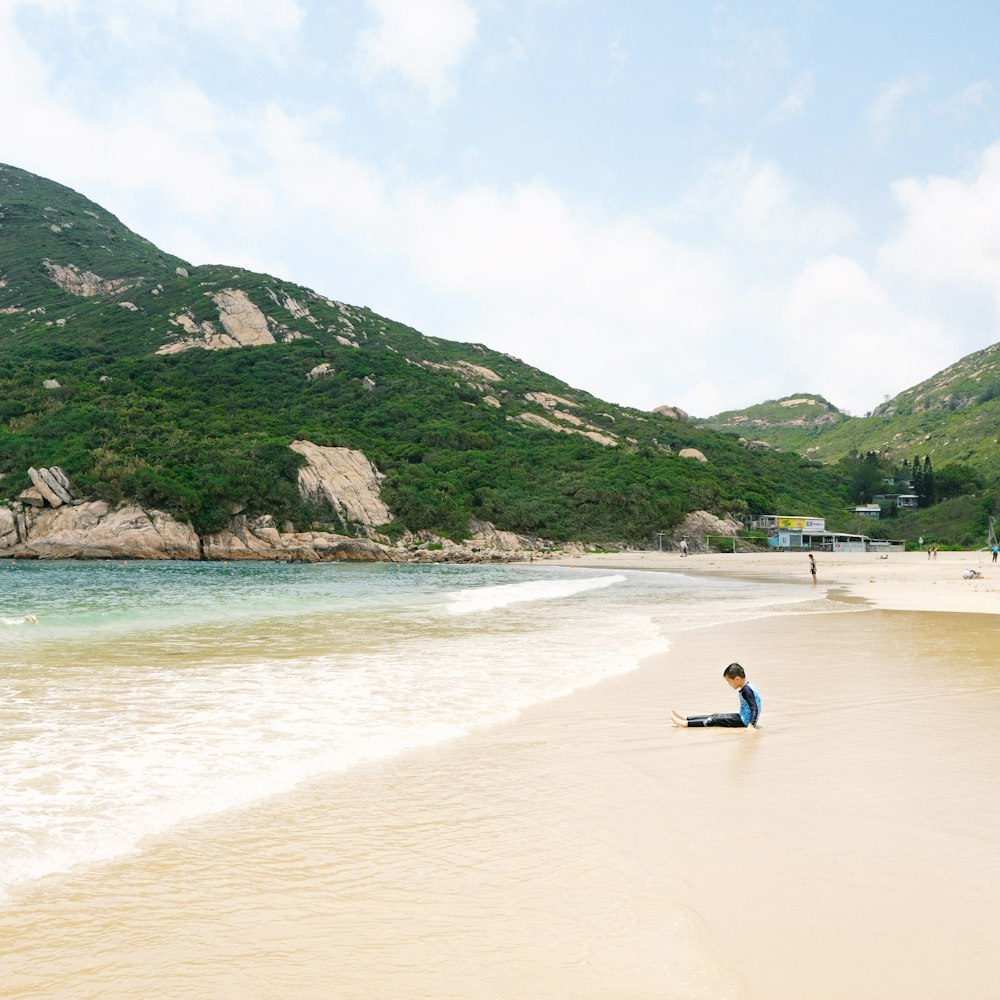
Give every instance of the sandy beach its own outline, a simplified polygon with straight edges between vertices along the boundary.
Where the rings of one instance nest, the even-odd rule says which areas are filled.
[[[252,809],[236,810],[158,839],[139,855],[30,886],[0,911],[0,969],[8,997],[333,998],[518,998],[796,1000],[994,998],[1000,970],[993,932],[1000,917],[1000,861],[994,844],[1000,813],[996,768],[1000,698],[995,648],[1000,639],[1000,570],[978,555],[940,553],[935,561],[923,556],[821,556],[817,591],[833,590],[820,610],[694,629],[674,636],[670,651],[635,671],[525,712],[516,722],[310,784]],[[717,556],[629,553],[566,561],[570,565],[787,578],[791,587],[811,587],[803,555]],[[765,701],[760,732],[681,730],[669,725],[669,711],[733,711],[735,698],[720,676],[729,661],[742,661]],[[962,580],[967,565],[982,570],[983,580]]]
[[[930,559],[926,552],[893,553],[883,556],[871,553],[820,553],[816,555],[818,585],[839,590],[883,610],[931,611],[1000,614],[1000,563],[992,563],[990,552],[942,552]],[[779,580],[806,585],[811,583],[806,555],[792,552],[695,554],[684,557],[677,553],[636,552],[604,553],[554,560],[559,564],[568,566],[681,572],[700,575],[725,575],[766,580]],[[967,568],[980,573],[982,578],[964,579],[963,573]]]

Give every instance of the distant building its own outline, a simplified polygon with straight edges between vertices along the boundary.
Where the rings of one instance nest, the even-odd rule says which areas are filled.
[[[768,531],[768,544],[771,549],[781,551],[845,552],[892,551],[901,551],[906,547],[902,541],[871,540],[865,535],[842,532],[826,531],[824,518],[771,515],[760,515],[751,519],[750,529]],[[880,512],[878,504],[868,504],[851,510],[864,510],[867,516],[877,518]]]
[[[800,550],[804,551],[847,552],[866,552],[869,541],[868,536],[839,532],[778,529],[768,540],[769,546],[780,551]]]
[[[813,517],[769,515],[759,515],[751,519],[749,526],[751,530],[770,531],[781,529],[794,530],[823,531],[825,527],[825,519]]]
[[[902,509],[916,509],[919,505],[919,499],[916,494],[908,493],[902,493],[900,494],[885,494],[873,496],[873,502],[880,504],[895,504],[896,507]]]
[[[846,509],[846,511],[862,517],[868,517],[877,520],[881,514],[881,506],[877,503],[857,505]]]

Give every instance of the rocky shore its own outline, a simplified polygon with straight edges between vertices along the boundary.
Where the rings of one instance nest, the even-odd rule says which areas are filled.
[[[0,558],[49,559],[251,560],[299,561],[492,562],[526,559],[556,549],[555,543],[497,530],[487,522],[470,522],[471,537],[459,544],[427,533],[405,535],[394,541],[377,530],[393,517],[380,495],[380,474],[361,452],[297,441],[290,446],[307,460],[298,477],[302,496],[327,508],[344,529],[297,531],[289,523],[279,527],[272,516],[234,513],[223,530],[202,535],[165,512],[132,504],[116,505],[77,496],[69,477],[59,466],[27,470],[33,485],[12,500],[0,501]]]

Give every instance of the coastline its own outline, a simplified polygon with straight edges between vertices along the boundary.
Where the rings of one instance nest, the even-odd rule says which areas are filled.
[[[647,660],[639,669],[525,711],[516,722],[482,728],[468,737],[310,783],[288,794],[156,838],[139,855],[31,886],[0,911],[0,966],[12,997],[132,996],[378,998],[568,998],[762,1000],[991,997],[1000,967],[991,937],[1000,870],[990,838],[1000,819],[991,776],[1000,705],[993,666],[997,623],[986,615],[906,613],[859,604],[821,613],[798,612],[675,633],[668,653]],[[965,555],[940,553],[933,573],[905,572],[865,581],[868,562],[820,560],[820,584],[862,599],[870,586],[891,601],[966,600]],[[565,565],[778,577],[811,588],[801,557],[768,554],[752,560],[628,553],[566,560]],[[764,697],[764,728],[758,733],[678,730],[669,725],[669,709],[730,710],[720,668],[732,658],[742,661]]]
[[[860,599],[880,610],[990,614],[1000,613],[1000,563],[993,564],[989,551],[969,552],[942,551],[930,560],[925,552],[892,553],[886,558],[870,553],[818,553],[816,559],[818,570],[816,590],[841,592],[851,599]],[[683,557],[677,553],[634,551],[619,553],[597,553],[551,559],[545,562],[571,567],[672,572],[703,576],[721,575],[760,580],[780,581],[797,586],[812,587],[805,553],[783,552],[722,554],[696,554]],[[963,570],[972,569],[981,573],[982,579],[963,579]]]

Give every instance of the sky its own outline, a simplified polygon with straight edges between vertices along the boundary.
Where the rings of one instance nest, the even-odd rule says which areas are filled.
[[[609,401],[647,409],[669,403],[699,417],[792,394],[818,394],[857,415],[1000,337],[1000,3],[992,2],[777,0],[721,4],[665,0],[0,0],[0,160],[68,185],[97,202],[160,247],[194,264],[223,263],[265,272],[393,318],[432,336],[479,343],[507,352]]]

